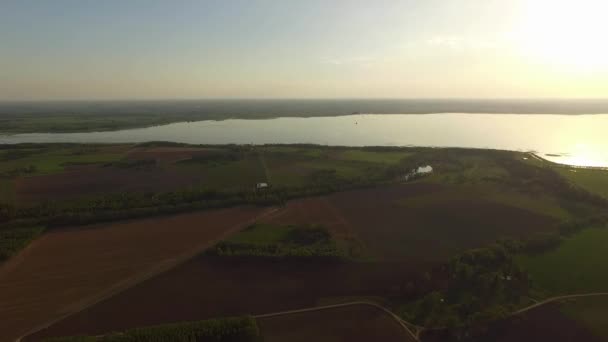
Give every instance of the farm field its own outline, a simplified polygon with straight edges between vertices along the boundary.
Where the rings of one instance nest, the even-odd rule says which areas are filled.
[[[608,342],[608,296],[600,296],[602,297],[579,298],[567,301],[561,304],[560,309],[562,313],[589,329],[594,335]]]
[[[285,224],[317,223],[326,226],[337,236],[338,240],[346,240],[362,247],[362,257],[385,260],[415,260],[421,263],[436,263],[444,261],[455,253],[492,242],[502,237],[519,237],[554,230],[557,220],[551,217],[486,199],[481,195],[477,195],[473,188],[429,183],[413,183],[337,193],[325,197],[309,198],[290,202],[285,209],[265,219],[266,221]],[[498,222],[494,217],[505,217]]]
[[[283,261],[261,258],[228,258],[200,256],[188,262],[156,277],[142,283],[61,321],[33,336],[34,337],[98,334],[140,326],[248,314],[255,315],[314,306],[321,302],[325,305],[331,298],[356,297],[384,297],[399,294],[400,289],[407,283],[420,281],[419,273],[426,268],[419,264],[397,263],[348,262],[320,260]],[[440,285],[424,284],[430,288]]]
[[[590,192],[595,193],[608,199],[608,170],[580,169],[572,169],[564,167],[558,167],[556,168],[560,173],[561,175]]]
[[[608,229],[602,228],[594,228],[584,230],[565,240],[557,249],[538,255],[518,257],[518,261],[522,267],[528,271],[535,286],[548,294],[558,295],[591,292],[602,292],[608,290],[608,267],[605,262],[607,257]]]
[[[339,193],[326,196],[290,201],[286,207],[264,218],[262,222],[277,224],[318,224],[328,228],[337,241],[346,241],[345,245],[360,246],[359,261],[342,261],[280,260],[232,257],[227,259],[203,256],[113,297],[65,320],[41,332],[40,336],[72,335],[81,333],[95,334],[137,326],[231,315],[256,314],[308,307],[332,297],[371,297],[388,298],[400,294],[409,283],[421,284],[423,273],[445,261],[455,252],[489,243],[504,235],[524,235],[554,229],[554,218],[510,206],[485,201],[457,191],[462,197],[460,201],[446,195],[455,189],[430,183],[414,183]],[[429,193],[440,197],[447,196],[448,200],[425,211],[418,208],[409,209],[399,202]],[[241,238],[234,236],[233,241],[274,241],[280,237],[275,230],[261,230],[262,233],[244,232]],[[510,218],[497,225],[493,219],[497,214]],[[431,238],[434,233],[449,237],[449,242]],[[434,217],[447,216],[449,221],[433,221]],[[486,234],[476,230],[485,228],[484,221],[490,227]],[[442,284],[427,284],[426,290]],[[374,203],[369,203],[369,198],[375,198]],[[457,239],[458,231],[464,238]]]
[[[48,200],[52,198],[66,200],[106,195],[113,193],[138,192],[164,192],[183,189],[204,187],[232,190],[252,187],[257,182],[265,179],[256,156],[247,156],[239,160],[213,165],[206,163],[184,163],[184,161],[218,153],[215,149],[206,148],[168,147],[136,147],[124,146],[123,158],[104,163],[91,163],[87,165],[72,165],[52,174],[24,175],[16,180],[15,197],[18,203],[28,203]]]
[[[481,150],[405,148],[355,148],[300,145],[232,146],[200,146],[166,143],[94,146],[88,150],[82,145],[38,145],[10,147],[12,162],[22,161],[23,167],[1,179],[15,187],[4,194],[8,205],[0,206],[0,219],[7,223],[5,236],[12,234],[12,222],[35,226],[40,222],[50,222],[46,233],[3,266],[10,278],[0,275],[0,286],[5,285],[8,306],[0,314],[14,319],[15,335],[43,323],[42,316],[60,319],[29,338],[35,340],[45,337],[85,334],[94,335],[146,326],[231,316],[254,315],[367,298],[379,301],[409,317],[407,304],[447,290],[451,277],[447,263],[462,252],[478,249],[478,255],[500,256],[500,248],[484,249],[502,238],[525,239],[558,234],[565,221],[601,213],[603,202],[571,184],[550,167],[527,163],[523,153]],[[34,156],[45,148],[56,156],[51,167],[27,167]],[[101,222],[150,215],[157,217],[90,225],[83,229],[65,229],[62,222]],[[512,272],[507,264],[496,263],[501,269],[477,268],[495,279],[495,272]],[[233,206],[247,203],[261,206],[214,210],[223,206]],[[205,212],[167,216],[168,213],[209,209]],[[532,295],[554,293],[538,285]],[[417,174],[412,171],[429,165],[430,174]],[[499,298],[496,303],[507,311],[511,303]],[[450,298],[450,304],[464,306],[455,295]],[[265,190],[255,189],[260,181],[271,185]],[[414,316],[426,325],[425,315],[417,311]],[[80,157],[75,163],[56,155]],[[289,332],[274,328],[276,338]],[[177,266],[185,254],[194,258]],[[134,285],[119,293],[123,283]],[[485,286],[482,281],[468,279],[478,286]],[[318,335],[330,325],[319,325]],[[583,277],[570,281],[580,286]],[[253,225],[253,218],[267,212]],[[353,319],[367,315],[353,312]],[[539,275],[530,272],[535,284]],[[336,330],[344,323],[337,321]]]
[[[0,180],[8,185],[0,194],[6,200],[15,199],[17,203],[26,204],[49,200],[72,200],[116,193],[135,192],[163,192],[194,188],[201,188],[228,191],[250,190],[259,182],[269,182],[277,186],[303,186],[313,182],[340,179],[352,179],[376,176],[388,165],[397,163],[412,154],[405,152],[377,152],[354,149],[328,149],[281,147],[201,147],[160,143],[144,145],[118,145],[87,147],[80,145],[43,145],[30,149],[22,148],[0,151],[0,175],[3,171],[7,174]]]
[[[0,340],[5,341],[15,338],[40,325],[59,318],[99,299],[139,279],[143,279],[202,249],[223,236],[240,228],[265,211],[255,208],[235,208],[215,211],[179,215],[160,218],[136,220],[76,228],[54,230],[43,235],[18,255],[0,266],[0,320],[2,324],[0,331]]]
[[[310,341],[329,342],[365,342],[369,341],[402,342],[414,342],[414,340],[394,319],[384,312],[376,308],[363,305],[354,306],[301,313],[256,319],[265,342],[281,342],[285,341],[302,342]]]
[[[559,306],[556,304],[537,308],[523,315],[507,319],[497,322],[489,328],[487,332],[475,338],[465,338],[460,340],[465,341],[471,341],[524,342],[549,341],[561,342],[582,341],[595,342],[606,341],[606,340],[594,334],[584,325],[560,312]],[[422,341],[429,342],[437,342],[444,341],[441,336],[434,336],[427,334],[422,337]]]

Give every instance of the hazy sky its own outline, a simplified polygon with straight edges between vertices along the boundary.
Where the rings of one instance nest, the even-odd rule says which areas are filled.
[[[157,1],[153,0],[0,0],[0,100],[37,99],[277,97],[403,97],[407,98],[434,97],[496,98],[500,97],[608,97],[608,8],[605,0],[404,0],[400,1],[280,0]]]

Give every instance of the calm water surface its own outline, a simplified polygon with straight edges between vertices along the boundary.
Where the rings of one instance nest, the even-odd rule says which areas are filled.
[[[107,132],[77,133],[45,133],[0,135],[0,143],[48,142],[113,143],[159,141],[170,141],[199,144],[227,144],[310,143],[328,145],[366,146],[371,145],[402,146],[461,147],[500,149],[537,152],[540,156],[557,162],[581,166],[608,167],[608,114],[574,115],[470,114],[378,115],[367,114],[333,117],[295,118],[281,118],[261,120],[233,120],[186,122],[146,128]]]

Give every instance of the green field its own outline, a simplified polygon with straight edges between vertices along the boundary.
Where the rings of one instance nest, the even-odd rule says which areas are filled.
[[[369,151],[363,150],[349,150],[339,153],[337,157],[338,159],[356,161],[375,163],[390,164],[394,164],[412,155],[412,153],[402,152]]]
[[[517,257],[519,264],[528,271],[535,287],[549,295],[556,295],[608,291],[608,250],[608,228],[594,228],[585,230],[567,239],[555,250],[538,255]]]
[[[14,149],[0,150],[0,173],[6,176],[25,175],[29,176],[62,172],[66,166],[72,165],[95,164],[100,164],[118,161],[125,155],[121,150],[112,151],[108,151],[102,148],[98,148],[93,146],[89,147],[80,145],[67,146],[55,145],[47,145],[48,147],[20,149]]]
[[[16,218],[47,219],[49,207],[68,221],[80,215],[88,222],[114,217],[127,218],[141,214],[140,207],[152,212],[173,213],[192,209],[249,204],[284,204],[285,200],[306,196],[325,194],[342,190],[410,182],[403,177],[421,166],[432,165],[433,173],[415,181],[454,189],[440,194],[431,192],[387,202],[383,216],[374,223],[383,222],[369,239],[374,240],[385,230],[391,247],[379,247],[382,253],[390,249],[396,255],[408,255],[403,247],[421,242],[436,240],[436,236],[443,236],[442,245],[456,240],[466,247],[479,244],[468,242],[510,235],[514,231],[537,231],[549,228],[553,225],[515,209],[522,209],[533,214],[539,214],[556,222],[576,217],[583,211],[590,212],[598,209],[579,193],[572,193],[568,181],[553,171],[550,166],[526,163],[522,153],[485,150],[376,147],[363,148],[319,146],[315,145],[209,146],[155,142],[146,144],[130,145],[30,144],[3,147],[0,151],[0,172],[6,173],[1,179],[0,199],[8,206],[34,206],[30,212],[13,211]],[[494,223],[495,216],[505,212],[521,220],[534,219],[534,224],[504,219]],[[435,211],[445,211],[454,218],[445,222],[433,216]],[[410,224],[440,229],[418,229],[419,237],[406,229]],[[261,193],[254,188],[258,182],[267,182],[271,186]],[[411,214],[394,217],[394,205]],[[73,168],[66,174],[66,166],[88,164],[88,168]],[[495,210],[489,216],[484,210]]]
[[[508,205],[534,212],[561,220],[569,219],[572,215],[565,209],[561,206],[558,199],[549,195],[539,195],[533,196],[524,193],[502,189],[499,190],[488,185],[485,190],[484,198],[491,201]]]
[[[267,181],[265,171],[258,157],[254,154],[248,154],[237,160],[212,163],[200,163],[188,161],[177,163],[176,167],[183,170],[187,170],[197,172],[202,180],[200,185],[206,188],[221,190],[226,190],[253,189],[256,183]],[[173,166],[166,166],[169,168]]]
[[[608,171],[604,170],[582,169],[572,169],[561,167],[557,168],[561,175],[568,179],[575,184],[593,193],[595,193],[608,199]]]
[[[14,201],[14,182],[12,179],[0,178],[0,202],[11,203]]]
[[[279,153],[275,148],[260,154],[261,161],[266,167],[268,181],[277,186],[301,186],[319,181],[346,180],[372,176],[381,169],[385,163],[385,159],[381,157],[376,161],[372,158],[366,161],[362,161],[340,158],[341,153],[369,153],[355,150],[340,151],[336,153],[331,153],[323,152],[314,148],[307,151],[297,150],[290,152],[283,150]],[[325,177],[326,179],[318,179],[319,177]],[[334,179],[327,179],[328,176]]]

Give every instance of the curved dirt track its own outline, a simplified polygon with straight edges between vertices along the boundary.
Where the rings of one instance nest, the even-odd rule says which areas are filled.
[[[427,328],[405,321],[388,309],[376,303],[367,301],[355,301],[344,303],[313,307],[256,315],[252,317],[259,319],[298,314],[302,313],[320,311],[353,306],[371,306],[384,312],[396,321],[407,333],[414,341],[420,341],[420,333]],[[539,302],[516,311],[511,314],[511,316],[515,316],[523,314],[531,310],[559,301],[568,299],[601,296],[608,296],[608,292],[597,292],[593,293],[589,293],[566,295],[552,297]]]
[[[265,341],[274,342],[290,341],[299,342],[315,341],[330,342],[344,341],[353,342],[384,341],[389,342],[411,342],[418,341],[417,337],[407,325],[389,310],[373,302],[362,301],[353,302],[272,313],[255,316]]]
[[[534,309],[541,306],[555,302],[567,299],[598,296],[608,296],[608,292],[592,292],[594,293],[589,293],[577,294],[557,296],[549,298],[529,306],[516,311],[511,314],[513,316],[519,315]]]
[[[417,334],[409,328],[412,327],[419,329],[423,328],[403,320],[398,316],[386,308],[376,303],[365,301],[356,301],[337,304],[313,307],[272,313],[256,315],[252,316],[257,319],[288,315],[309,312],[319,311],[352,306],[364,305],[373,307],[382,311],[388,315],[396,321],[415,341],[419,341]]]
[[[0,341],[10,341],[30,334],[153,276],[163,272],[189,259],[222,238],[237,231],[247,224],[262,216],[271,213],[274,209],[243,207],[103,224],[82,228],[56,230],[43,235],[21,254],[0,269],[0,320],[2,324],[0,331]]]

